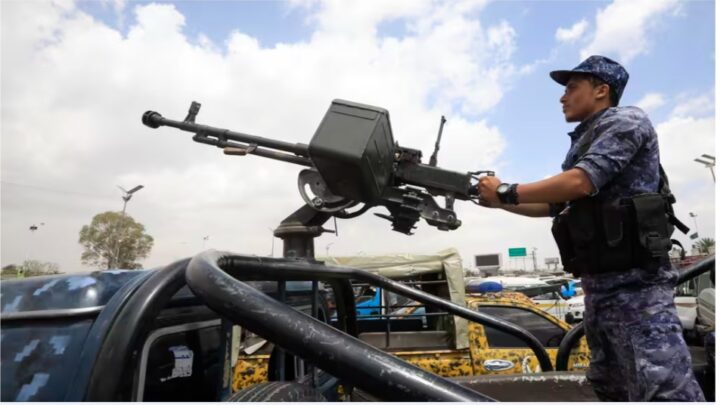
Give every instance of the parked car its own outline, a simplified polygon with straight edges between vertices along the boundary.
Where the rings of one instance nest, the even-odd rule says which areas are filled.
[[[534,373],[540,371],[538,360],[525,342],[498,330],[452,316],[431,306],[399,299],[397,295],[377,288],[372,297],[367,294],[362,303],[375,303],[375,306],[358,306],[359,339],[424,369],[445,377]],[[348,264],[404,281],[407,285],[432,290],[442,298],[449,298],[475,311],[501,318],[526,329],[542,343],[553,362],[560,342],[572,326],[542,309],[522,293],[509,291],[485,294],[466,293],[463,288],[461,258],[453,248],[434,255],[411,255],[407,254],[332,258],[330,262]],[[269,344],[261,350],[239,356],[235,370],[234,389],[240,389],[267,381],[267,369],[274,346]],[[585,370],[589,364],[589,350],[584,340],[572,351],[569,370]]]
[[[583,319],[584,311],[584,301],[583,292],[580,281],[567,277],[557,277],[543,280],[533,277],[501,276],[474,278],[467,282],[469,286],[487,282],[495,282],[501,284],[504,289],[523,293],[530,298],[543,310],[557,318],[561,319],[570,324],[575,324]]]

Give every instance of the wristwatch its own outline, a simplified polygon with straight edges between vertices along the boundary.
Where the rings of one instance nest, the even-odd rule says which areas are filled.
[[[517,183],[513,184],[502,183],[496,188],[496,193],[501,203],[506,204],[510,204],[517,205],[518,203]]]

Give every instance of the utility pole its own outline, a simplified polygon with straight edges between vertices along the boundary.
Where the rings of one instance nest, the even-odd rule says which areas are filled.
[[[329,257],[329,250],[330,246],[334,244],[334,242],[333,242],[326,244],[326,257]]]
[[[533,269],[533,272],[537,272],[537,263],[536,254],[537,248],[533,247],[532,250]]]

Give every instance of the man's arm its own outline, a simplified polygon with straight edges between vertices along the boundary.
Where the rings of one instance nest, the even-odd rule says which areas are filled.
[[[517,185],[517,189],[519,205],[508,211],[530,216],[544,216],[542,215],[527,215],[545,213],[545,216],[549,215],[548,203],[559,203],[574,200],[591,195],[595,189],[584,169],[574,168],[538,182]],[[500,206],[496,191],[501,182],[498,178],[491,176],[485,176],[480,179],[478,186],[479,192],[483,199],[489,206]],[[519,208],[527,204],[534,208]],[[538,208],[544,204],[544,208]]]
[[[556,203],[575,200],[581,198],[591,195],[594,191],[594,187],[588,176],[583,169],[573,168],[564,172],[546,179],[537,182],[517,185],[518,203]]]
[[[525,203],[517,205],[503,204],[499,207],[509,212],[530,217],[546,217],[550,216],[549,204],[544,203]]]

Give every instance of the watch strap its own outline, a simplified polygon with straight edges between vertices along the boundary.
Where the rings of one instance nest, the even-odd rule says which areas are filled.
[[[502,193],[497,193],[499,199],[501,203],[506,204],[519,205],[517,189],[518,184],[514,183],[509,186],[506,192]]]

